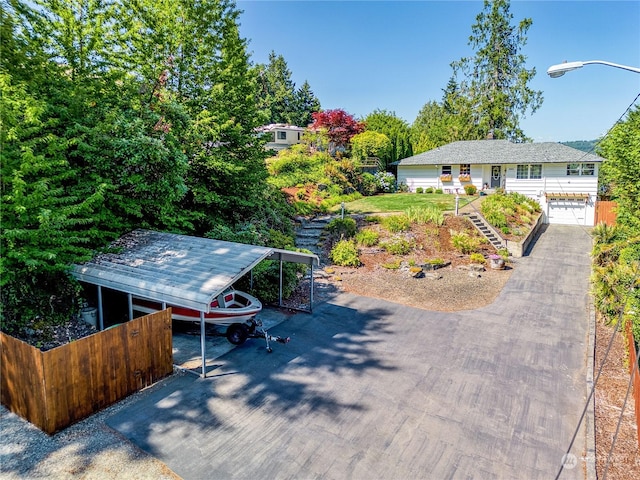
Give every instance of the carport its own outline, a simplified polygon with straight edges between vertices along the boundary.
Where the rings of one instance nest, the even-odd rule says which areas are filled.
[[[205,373],[205,328],[204,315],[210,312],[212,301],[227,288],[253,269],[261,260],[276,260],[280,262],[279,303],[282,307],[282,262],[302,263],[311,267],[309,312],[313,305],[313,266],[320,263],[316,255],[273,248],[146,230],[135,230],[117,240],[110,248],[112,253],[100,253],[90,261],[73,267],[72,273],[78,281],[97,286],[99,329],[104,329],[102,297],[102,287],[126,293],[128,298],[129,319],[133,319],[133,295],[162,303],[163,308],[170,305],[188,308],[200,312],[202,371],[202,377]]]

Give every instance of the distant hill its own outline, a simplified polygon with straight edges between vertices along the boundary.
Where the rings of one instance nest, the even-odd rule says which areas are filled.
[[[595,153],[595,146],[598,142],[598,140],[592,140],[588,141],[584,140],[579,140],[581,141],[577,141],[559,142],[562,144],[576,149],[588,153]]]

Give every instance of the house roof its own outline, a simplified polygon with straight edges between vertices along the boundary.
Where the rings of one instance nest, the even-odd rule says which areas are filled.
[[[293,125],[283,124],[278,123],[274,124],[264,125],[255,129],[261,132],[270,132],[276,130],[282,130],[299,131],[301,132],[305,130],[304,127],[301,127]]]
[[[136,230],[120,238],[112,245],[119,252],[99,254],[90,261],[73,267],[72,273],[78,280],[169,304],[193,309],[207,313],[214,298],[251,270],[256,264],[265,259],[271,259],[309,264],[318,264],[318,256],[272,248],[145,230]]]
[[[563,163],[595,163],[604,161],[601,157],[578,150],[559,143],[552,142],[534,143],[515,143],[505,140],[471,140],[455,142],[400,160],[399,166],[423,165],[495,164]]]

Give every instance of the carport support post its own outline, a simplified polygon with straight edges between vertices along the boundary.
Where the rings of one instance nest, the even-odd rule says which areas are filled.
[[[283,267],[283,263],[282,259],[280,259],[279,266],[279,306],[282,307],[282,302],[283,282],[283,270],[282,272]]]
[[[97,289],[98,299],[98,311],[99,323],[100,331],[104,330],[104,325],[103,306],[102,289],[100,285],[99,284]]]
[[[311,273],[310,282],[310,296],[309,307],[309,311],[312,312],[313,306],[314,283],[313,266],[313,260],[311,263],[311,268],[310,275]]]
[[[206,373],[205,368],[206,364],[205,339],[205,323],[204,312],[202,311],[200,312],[201,336],[201,346],[202,368],[201,377],[205,379]]]

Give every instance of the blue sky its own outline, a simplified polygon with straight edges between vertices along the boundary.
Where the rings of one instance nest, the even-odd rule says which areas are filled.
[[[341,108],[361,119],[376,109],[390,110],[411,124],[424,104],[431,100],[441,101],[443,89],[452,73],[451,62],[474,54],[467,42],[476,17],[483,9],[483,1],[305,1],[237,0],[237,7],[243,11],[239,19],[241,36],[249,41],[248,49],[253,63],[267,63],[270,51],[283,56],[298,88],[306,79],[324,109]],[[535,67],[537,73],[530,87],[543,92],[544,102],[537,112],[520,121],[525,134],[535,141],[593,140],[605,134],[640,92],[640,74],[601,65],[590,65],[555,79],[548,78],[546,71],[549,66],[566,61],[602,60],[640,68],[640,1],[537,1],[511,0],[511,10],[514,24],[525,18],[533,20],[523,52],[527,59],[527,68]]]

